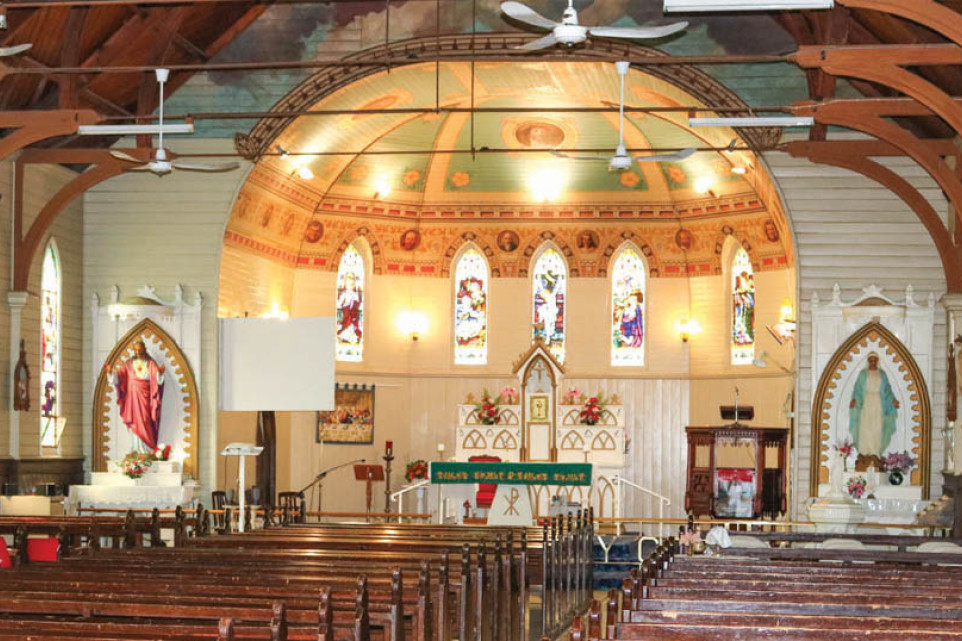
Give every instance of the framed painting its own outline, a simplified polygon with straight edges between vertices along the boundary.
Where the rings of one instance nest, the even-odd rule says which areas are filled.
[[[543,395],[532,395],[529,399],[529,420],[531,421],[538,422],[547,421],[549,412],[549,400],[547,396]]]
[[[375,386],[342,385],[338,384],[335,389],[335,410],[317,412],[317,420],[316,441],[331,444],[373,444],[375,400]]]

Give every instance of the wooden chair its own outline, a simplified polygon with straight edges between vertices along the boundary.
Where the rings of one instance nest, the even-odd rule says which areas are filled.
[[[292,491],[278,493],[278,498],[277,507],[282,511],[281,522],[285,524],[292,522],[304,522],[305,516],[302,509],[304,497],[303,493]]]
[[[226,492],[222,491],[212,491],[211,495],[212,501],[212,509],[217,510],[223,510],[228,505]],[[223,513],[212,514],[213,520],[213,524],[215,531],[219,534],[223,534],[227,532],[227,521]]]

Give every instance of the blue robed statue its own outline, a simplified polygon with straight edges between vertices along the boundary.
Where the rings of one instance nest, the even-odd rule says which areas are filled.
[[[849,407],[849,431],[854,445],[860,454],[882,456],[888,447],[896,430],[898,401],[895,397],[885,372],[878,368],[879,357],[877,353],[873,352],[868,355],[868,366],[858,374]]]

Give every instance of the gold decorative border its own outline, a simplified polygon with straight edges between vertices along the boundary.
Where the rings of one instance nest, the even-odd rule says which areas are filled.
[[[198,477],[195,450],[198,439],[199,406],[197,385],[187,358],[174,339],[148,317],[140,321],[120,339],[110,353],[105,362],[112,365],[125,353],[132,341],[138,338],[147,341],[153,337],[165,348],[168,358],[168,367],[166,375],[173,378],[177,384],[176,392],[186,404],[184,419],[187,423],[187,434],[184,447],[185,457],[182,470],[194,478]],[[107,395],[112,386],[112,380],[107,371],[102,368],[95,387],[93,409],[93,472],[107,472],[108,419],[110,411],[110,401]]]
[[[816,497],[819,483],[824,475],[827,482],[827,454],[831,446],[829,442],[829,425],[830,411],[842,374],[861,352],[868,347],[870,341],[878,341],[879,348],[885,350],[898,366],[899,372],[908,384],[910,407],[912,413],[912,452],[919,462],[918,467],[912,472],[911,483],[921,485],[923,500],[929,499],[929,481],[931,462],[931,410],[929,396],[924,378],[914,359],[901,341],[891,332],[878,322],[870,322],[855,332],[838,348],[825,368],[819,380],[813,404],[811,438],[810,495]]]

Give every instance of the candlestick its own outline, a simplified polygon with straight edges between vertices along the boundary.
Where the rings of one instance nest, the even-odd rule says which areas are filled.
[[[393,453],[393,441],[386,441],[385,456],[381,458],[385,461],[385,487],[384,491],[385,499],[385,504],[384,513],[390,513],[391,477],[391,470],[392,462],[394,458]]]
[[[389,440],[387,440],[385,446],[385,454],[390,457],[393,453],[393,441]]]

